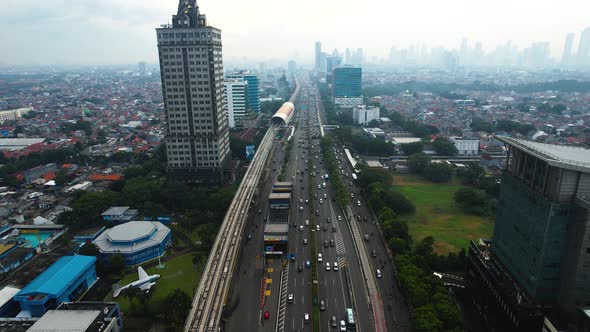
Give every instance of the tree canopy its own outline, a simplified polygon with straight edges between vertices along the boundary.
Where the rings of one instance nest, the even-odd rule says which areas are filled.
[[[423,143],[419,141],[420,142],[415,142],[411,143],[401,144],[401,148],[403,151],[405,155],[413,155],[411,154],[421,153],[423,149]]]
[[[453,156],[457,154],[457,149],[453,143],[448,139],[444,137],[438,137],[432,144],[433,149],[435,150],[438,155],[447,156]]]
[[[407,164],[410,171],[414,173],[422,173],[430,163],[431,160],[429,156],[423,153],[416,153],[411,155],[410,155],[407,160]]]

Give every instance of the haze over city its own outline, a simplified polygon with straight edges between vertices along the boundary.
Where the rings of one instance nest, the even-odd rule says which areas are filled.
[[[535,42],[550,42],[551,56],[557,59],[561,56],[566,34],[575,32],[574,45],[578,45],[580,31],[589,25],[590,2],[583,0],[568,0],[557,2],[550,0],[536,0],[477,2],[465,0],[439,1],[426,0],[412,1],[299,1],[295,2],[264,0],[250,1],[237,0],[219,1],[205,0],[198,3],[206,12],[211,25],[222,29],[225,59],[270,60],[274,59],[282,61],[292,58],[304,63],[312,63],[313,41],[323,40],[325,51],[363,48],[367,57],[387,57],[390,47],[406,48],[412,45],[458,49],[464,37],[471,43],[481,42],[484,50],[488,51],[508,41],[522,49]],[[0,56],[0,65],[61,64],[119,64],[134,63],[141,60],[154,64],[157,60],[154,28],[170,21],[169,10],[178,6],[174,0],[86,0],[82,1],[66,0],[31,1],[3,0],[0,4],[0,39],[5,50]]]
[[[0,285],[0,332],[80,331],[255,332],[590,332],[590,0],[452,0],[368,1],[335,0],[0,0]]]

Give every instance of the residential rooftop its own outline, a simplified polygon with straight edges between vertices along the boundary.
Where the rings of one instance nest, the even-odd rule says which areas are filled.
[[[71,286],[72,279],[83,272],[91,265],[95,264],[96,258],[92,256],[75,255],[77,256],[64,256],[59,259],[18,293],[17,296],[26,296],[32,294],[59,294],[63,292],[69,287]]]

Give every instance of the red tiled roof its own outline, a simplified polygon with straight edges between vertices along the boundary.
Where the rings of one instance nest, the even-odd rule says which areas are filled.
[[[43,175],[43,179],[45,179],[47,181],[54,180],[56,178],[56,174],[53,172],[48,172]]]
[[[93,174],[89,176],[89,179],[92,181],[118,181],[124,178],[123,177],[123,176],[119,174]]]

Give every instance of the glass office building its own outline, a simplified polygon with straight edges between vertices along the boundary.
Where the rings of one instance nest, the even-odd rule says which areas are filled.
[[[229,74],[224,77],[227,79],[239,79],[247,81],[248,89],[248,99],[249,109],[256,113],[260,112],[260,88],[259,79],[258,75],[247,73],[235,73],[233,74]]]
[[[341,67],[335,67],[333,70],[333,79],[332,91],[335,104],[346,107],[353,107],[362,104],[363,100],[362,95],[362,68],[359,67],[343,66]]]

